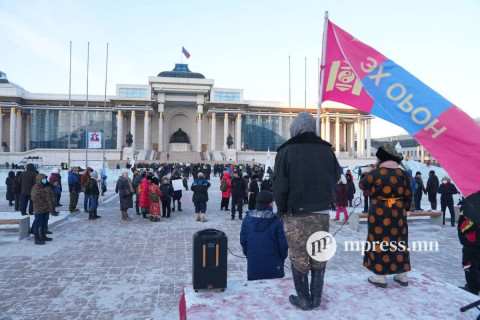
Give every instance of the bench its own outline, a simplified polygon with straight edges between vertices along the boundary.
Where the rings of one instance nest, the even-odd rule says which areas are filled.
[[[430,224],[438,225],[442,225],[442,212],[434,211],[416,211],[408,213],[407,212],[407,220],[409,219],[408,218],[417,217],[430,217]],[[349,224],[352,229],[358,232],[359,230],[360,219],[362,218],[364,219],[368,218],[368,214],[366,213],[352,213],[349,218],[350,224]]]
[[[29,237],[30,233],[30,218],[28,215],[27,217],[23,217],[19,219],[0,219],[0,225],[13,225],[18,224],[19,228],[19,240],[25,239],[25,238]]]

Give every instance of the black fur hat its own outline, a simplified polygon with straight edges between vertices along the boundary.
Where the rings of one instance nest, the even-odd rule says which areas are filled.
[[[403,159],[403,155],[399,154],[390,144],[386,143],[383,144],[383,145],[379,147],[376,153],[376,157],[382,161],[382,162],[387,161],[394,161],[398,163],[400,163]]]

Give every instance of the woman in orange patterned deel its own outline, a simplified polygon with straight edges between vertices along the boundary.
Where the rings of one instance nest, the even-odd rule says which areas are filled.
[[[403,286],[408,286],[407,272],[411,269],[408,247],[408,229],[406,208],[410,207],[412,196],[412,188],[409,174],[400,168],[399,165],[403,158],[390,144],[383,144],[376,153],[377,159],[376,168],[362,178],[359,185],[362,190],[371,190],[372,200],[368,213],[368,234],[364,254],[364,266],[375,274],[367,280],[378,287],[387,288],[387,283],[386,275],[395,274],[394,281]]]

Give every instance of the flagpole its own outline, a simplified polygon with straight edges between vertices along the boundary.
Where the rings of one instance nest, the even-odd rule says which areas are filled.
[[[322,56],[322,61],[320,71],[320,84],[318,90],[318,97],[319,95],[318,101],[317,114],[316,125],[317,135],[320,136],[320,116],[323,93],[325,67],[326,55],[327,42],[328,26],[328,11],[326,11],[325,14],[324,28],[323,33]]]
[[[71,64],[72,56],[72,41],[70,41],[70,58],[69,77],[69,96],[68,115],[68,135],[68,159],[67,164],[68,162],[68,168],[70,168],[71,162],[71,68],[72,62]]]
[[[307,57],[305,57],[305,86],[304,90],[305,89],[304,106],[304,110],[306,113],[307,99]]]
[[[87,44],[87,72],[86,101],[86,133],[85,131],[86,138],[85,153],[86,161],[85,165],[87,168],[88,164],[88,140],[89,120],[88,105],[89,99],[88,90],[89,82],[88,84],[89,68],[89,41]]]
[[[292,120],[291,103],[291,70],[290,55],[289,58],[289,124],[291,124]]]
[[[105,171],[105,163],[106,143],[106,106],[107,86],[108,64],[108,51],[109,45],[107,42],[106,53],[106,65],[105,82],[104,101],[104,106],[103,125],[103,156],[102,167],[104,173]]]

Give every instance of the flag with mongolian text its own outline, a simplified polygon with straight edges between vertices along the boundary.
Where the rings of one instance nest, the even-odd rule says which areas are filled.
[[[328,20],[326,43],[325,71],[322,101],[328,100],[343,103],[396,124],[403,128],[423,146],[446,170],[464,195],[467,196],[479,191],[478,176],[480,169],[480,126],[468,115],[400,66],[377,51],[362,42]]]

